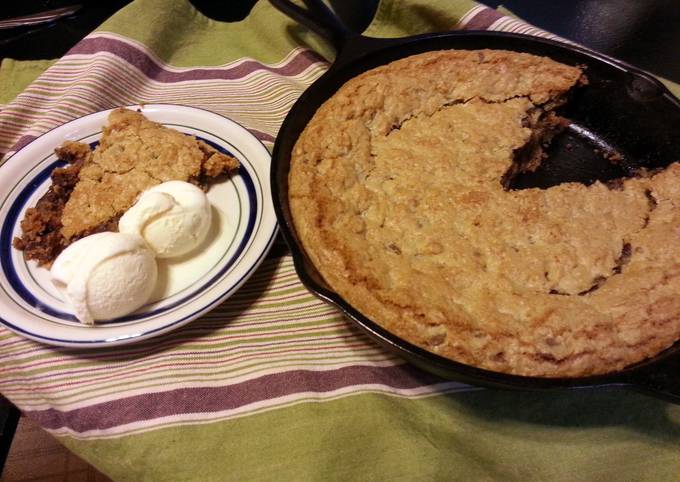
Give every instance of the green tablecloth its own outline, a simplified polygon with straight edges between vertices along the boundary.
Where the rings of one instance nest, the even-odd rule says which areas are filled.
[[[168,335],[126,347],[88,352],[43,346],[0,328],[0,392],[76,453],[115,480],[680,480],[680,408],[636,393],[615,390],[542,393],[516,393],[477,389],[431,377],[380,350],[335,310],[312,297],[299,282],[289,257],[270,257],[237,294],[208,315]],[[215,111],[238,121],[270,146],[285,115],[299,94],[325,70],[332,52],[325,43],[260,0],[248,18],[238,23],[219,23],[204,17],[185,0],[139,0],[124,8],[34,80],[49,65],[4,61],[0,70],[0,153],[10,153],[52,127],[93,111],[139,102],[165,102],[191,105]],[[396,36],[450,28],[495,29],[543,34],[515,19],[467,1],[425,0],[411,1],[383,0],[368,35]]]

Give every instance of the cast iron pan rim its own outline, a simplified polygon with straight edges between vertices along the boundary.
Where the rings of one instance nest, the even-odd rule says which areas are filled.
[[[271,188],[275,201],[274,206],[283,237],[291,250],[296,270],[303,284],[318,297],[334,305],[379,343],[414,364],[448,379],[455,379],[483,386],[514,389],[535,390],[605,386],[629,386],[636,389],[646,390],[644,380],[652,367],[677,354],[680,347],[680,341],[651,358],[617,371],[597,375],[578,377],[543,377],[514,375],[482,369],[445,358],[416,346],[396,336],[362,314],[336,293],[318,284],[309,272],[305,262],[307,257],[284,211],[284,205],[289,212],[287,192],[281,193],[278,182],[282,163],[281,143],[278,136],[272,154]],[[286,136],[290,119],[297,115],[297,111],[305,108],[309,97],[317,90],[323,89],[325,80],[337,77],[345,67],[355,65],[362,59],[383,54],[386,50],[403,45],[441,38],[446,39],[463,37],[500,38],[511,40],[504,49],[518,51],[518,45],[512,45],[512,40],[545,45],[552,49],[560,49],[568,53],[587,57],[596,62],[604,63],[619,70],[647,80],[665,97],[680,108],[680,101],[659,81],[645,72],[617,60],[584,48],[555,41],[516,33],[481,31],[453,31],[455,32],[432,33],[410,37],[393,39],[377,39],[359,36],[349,39],[348,44],[355,42],[360,51],[355,50],[351,59],[344,57],[334,64],[302,94],[290,111],[279,132]],[[290,151],[285,155],[290,163]],[[321,96],[326,100],[331,94]],[[307,260],[309,267],[314,266]]]

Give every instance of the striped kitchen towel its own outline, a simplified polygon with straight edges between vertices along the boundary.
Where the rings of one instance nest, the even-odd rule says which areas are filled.
[[[587,480],[619,475],[629,480],[670,479],[680,473],[680,408],[626,392],[516,394],[481,390],[428,375],[381,350],[333,308],[316,299],[301,285],[289,256],[269,257],[241,290],[212,312],[172,333],[128,346],[88,351],[45,346],[22,338],[0,326],[0,392],[72,450],[115,480],[391,480],[510,479]],[[7,157],[49,129],[90,112],[135,103],[178,103],[210,110],[236,120],[270,148],[284,117],[300,93],[325,71],[332,53],[326,44],[260,0],[246,19],[235,23],[215,22],[203,16],[185,0],[137,0],[119,12],[50,67],[0,111],[0,153]],[[546,35],[529,25],[467,0],[383,0],[366,34],[378,36],[408,35],[442,28],[491,29]],[[12,63],[4,63],[0,80],[11,78]]]

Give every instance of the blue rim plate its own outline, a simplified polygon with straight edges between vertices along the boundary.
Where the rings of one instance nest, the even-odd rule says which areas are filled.
[[[163,104],[148,104],[127,108],[140,109],[147,118],[204,140],[220,151],[229,153],[239,159],[241,166],[238,173],[210,187],[208,195],[214,210],[221,212],[214,236],[199,252],[200,260],[183,284],[155,298],[134,313],[118,319],[98,323],[93,327],[83,325],[77,321],[51,282],[48,270],[39,267],[32,261],[27,262],[21,252],[12,247],[12,240],[21,233],[20,223],[27,208],[33,206],[50,185],[50,172],[61,164],[53,152],[64,140],[75,140],[96,145],[110,110],[94,113],[69,122],[46,133],[13,155],[0,168],[0,324],[21,335],[47,344],[82,348],[120,345],[135,342],[171,331],[197,318],[224,301],[244,283],[264,259],[276,235],[277,227],[269,184],[270,156],[263,144],[243,127],[231,120],[211,112],[186,106]]]

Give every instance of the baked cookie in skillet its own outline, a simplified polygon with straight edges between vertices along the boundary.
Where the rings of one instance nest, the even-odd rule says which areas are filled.
[[[447,50],[411,56],[364,73],[349,81],[317,111],[293,148],[289,178],[289,200],[296,232],[312,262],[332,289],[369,318],[405,340],[449,359],[498,372],[546,377],[591,375],[614,371],[659,353],[680,337],[680,164],[611,184],[564,183],[547,189],[510,190],[507,186],[518,172],[535,169],[543,158],[543,146],[568,122],[554,113],[571,91],[587,81],[581,69],[529,54],[489,50]]]

